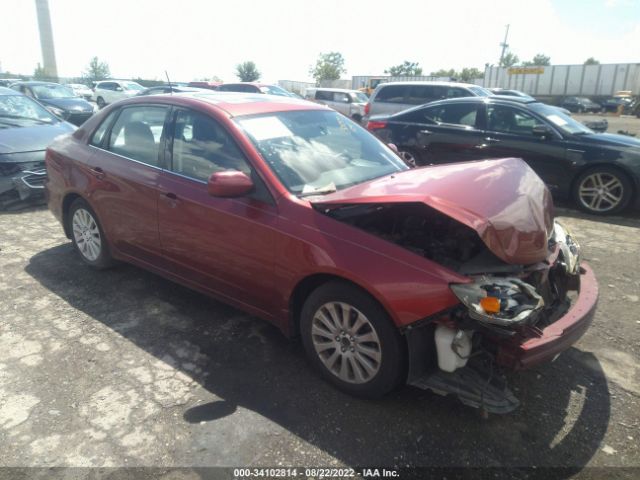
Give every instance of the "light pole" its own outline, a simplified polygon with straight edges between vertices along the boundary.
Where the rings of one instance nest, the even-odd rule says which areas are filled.
[[[40,39],[43,61],[43,68],[47,77],[56,79],[58,77],[52,29],[48,0],[35,0],[38,22]]]
[[[507,23],[506,28],[504,40],[500,45],[502,48],[499,62],[499,66],[502,67],[503,65],[503,61],[505,53],[508,47],[507,41],[509,30],[510,25],[508,24]]]

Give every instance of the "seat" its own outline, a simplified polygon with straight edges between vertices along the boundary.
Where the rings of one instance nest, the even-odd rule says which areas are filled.
[[[135,121],[125,124],[124,129],[124,145],[122,148],[126,155],[132,158],[151,165],[157,166],[158,162],[158,153],[153,134],[149,126],[141,121]]]

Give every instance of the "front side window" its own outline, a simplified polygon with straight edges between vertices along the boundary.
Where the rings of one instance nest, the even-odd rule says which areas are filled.
[[[349,97],[346,93],[340,92],[335,92],[334,95],[334,101],[342,103],[349,103]]]
[[[163,106],[142,106],[124,108],[112,128],[108,145],[108,150],[123,156],[154,166],[159,166],[158,154],[168,108]]]
[[[291,95],[288,91],[280,87],[273,85],[269,86],[263,86],[259,87],[259,89],[262,93],[267,94],[281,96],[290,97]]]
[[[228,170],[239,170],[250,176],[251,170],[243,155],[232,138],[220,124],[206,115],[193,111],[179,110],[176,117],[172,153],[171,171],[185,176],[206,182],[212,173]]]
[[[280,112],[262,115],[239,117],[236,121],[253,142],[267,164],[290,192],[302,196],[326,193],[407,169],[406,165],[390,150],[372,135],[335,111],[313,110]]]
[[[144,89],[144,87],[139,84],[135,82],[124,82],[121,84],[124,90],[137,91],[145,90]]]
[[[533,116],[523,111],[510,107],[502,105],[489,105],[487,109],[487,129],[491,131],[521,135],[526,135],[533,136],[533,127],[539,123]]]
[[[370,100],[369,99],[364,93],[360,92],[350,93],[353,103],[366,103]]]

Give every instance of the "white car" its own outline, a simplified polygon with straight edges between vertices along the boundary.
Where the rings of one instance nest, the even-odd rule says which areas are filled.
[[[93,92],[87,85],[81,84],[74,83],[70,84],[66,84],[65,86],[72,90],[72,91],[76,96],[81,97],[87,100],[91,100]]]
[[[364,110],[365,106],[368,101],[368,97],[362,92],[354,90],[335,88],[310,88],[305,91],[305,98],[328,106],[359,123],[361,122],[364,115]]]
[[[124,80],[108,80],[96,82],[92,98],[95,100],[99,108],[102,108],[106,105],[117,101],[123,99],[131,97],[137,94],[146,88],[135,82]]]

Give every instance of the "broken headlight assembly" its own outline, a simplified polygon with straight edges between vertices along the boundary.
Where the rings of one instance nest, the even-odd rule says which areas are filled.
[[[527,323],[534,322],[544,306],[544,300],[532,286],[517,278],[509,277],[480,276],[474,278],[473,283],[461,284],[451,284],[450,288],[457,297],[468,309],[469,316],[479,322],[506,327],[511,327]]]
[[[581,252],[579,246],[572,236],[568,228],[557,222],[555,222],[553,230],[549,240],[551,246],[558,244],[561,251],[566,272],[571,275],[575,275],[579,269]]]

